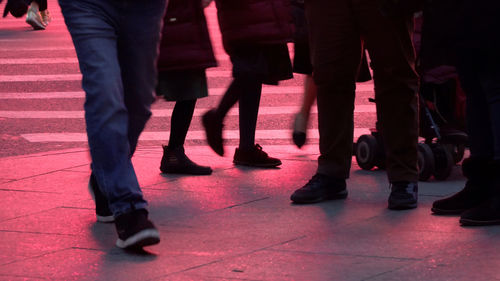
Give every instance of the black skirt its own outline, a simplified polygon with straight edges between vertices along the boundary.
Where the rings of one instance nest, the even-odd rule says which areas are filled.
[[[292,67],[287,45],[284,43],[280,44],[252,44],[237,46],[233,46],[229,54],[233,67],[233,78],[244,77],[254,77],[262,81],[264,84],[277,85],[279,81],[293,78]]]
[[[175,101],[192,100],[208,96],[208,90],[206,74],[204,69],[198,69],[196,70],[181,70],[161,71],[158,75],[158,82],[156,91],[157,95],[162,96],[168,101]]]

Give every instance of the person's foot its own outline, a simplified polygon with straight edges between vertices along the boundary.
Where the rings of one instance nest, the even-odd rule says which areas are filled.
[[[488,189],[492,183],[490,173],[488,172],[491,166],[489,161],[484,159],[479,159],[465,158],[462,163],[462,173],[467,179],[465,186],[461,191],[449,197],[435,201],[432,206],[431,210],[434,214],[441,215],[458,215],[469,209],[475,208],[476,207],[487,199],[488,195]]]
[[[35,30],[44,30],[46,27],[43,22],[37,7],[36,7],[33,5],[31,5],[27,12],[26,21],[26,23],[30,24]]]
[[[52,18],[49,11],[47,10],[43,11],[40,11],[40,14],[42,22],[45,26],[49,26],[47,25],[51,22]]]
[[[96,206],[95,211],[96,209],[96,218],[98,222],[110,223],[114,221],[114,217],[109,207],[109,203],[104,195],[100,190],[99,186],[95,177],[93,173],[92,173],[89,180],[88,187],[90,193],[94,201]]]
[[[278,166],[283,163],[277,158],[269,157],[267,153],[263,151],[261,146],[255,143],[255,146],[249,149],[236,148],[233,160],[233,163],[237,165],[241,165],[258,167],[269,168]]]
[[[292,138],[295,145],[299,148],[300,148],[305,144],[307,135],[306,136],[308,118],[301,113],[300,112],[296,114],[294,121]]]
[[[148,212],[144,209],[139,209],[116,217],[116,221],[115,224],[118,235],[118,239],[116,243],[116,247],[127,249],[139,249],[146,246],[157,244],[160,242],[160,236],[158,231],[151,221],[148,218]]]
[[[215,108],[205,113],[202,117],[202,121],[206,134],[208,144],[218,155],[223,156],[224,152],[223,143],[222,133],[223,125],[222,120],[217,116]]]
[[[346,183],[344,179],[335,178],[320,174],[315,174],[302,188],[298,189],[291,195],[290,199],[295,203],[305,204],[306,203],[315,203],[327,200],[340,199],[344,199],[347,197],[348,193],[346,189]]]
[[[163,156],[161,160],[161,164],[160,168],[161,172],[168,174],[178,174],[201,175],[210,175],[212,172],[212,168],[205,166],[201,166],[197,164],[192,161],[185,155],[184,148],[180,147],[172,149],[167,146],[163,146]]]
[[[418,195],[418,184],[415,182],[392,182],[391,185],[391,192],[388,201],[388,208],[392,210],[399,210],[412,209],[417,207]]]
[[[431,210],[434,214],[441,215],[458,215],[469,209],[475,208],[485,200],[486,196],[481,193],[480,192],[477,187],[473,187],[471,181],[467,181],[465,186],[462,190],[447,198],[441,199],[434,202],[433,203]]]
[[[485,201],[476,207],[463,212],[460,218],[460,224],[464,226],[479,226],[496,225],[500,225],[500,195],[490,197]]]

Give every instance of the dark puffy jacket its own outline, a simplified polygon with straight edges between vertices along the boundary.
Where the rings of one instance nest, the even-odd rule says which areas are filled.
[[[158,60],[158,71],[178,70],[201,69],[217,66],[212,47],[205,17],[201,4],[201,0],[170,0],[166,14],[164,18],[164,24],[162,32],[162,39],[160,45],[160,52]]]
[[[290,0],[215,0],[218,12],[218,19],[225,49],[229,50],[231,46],[245,44],[267,44],[291,42],[293,39],[293,33],[294,29],[291,12]]]

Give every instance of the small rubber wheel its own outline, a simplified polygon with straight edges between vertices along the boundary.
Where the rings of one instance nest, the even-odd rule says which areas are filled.
[[[377,148],[378,145],[375,137],[371,135],[361,135],[358,139],[356,146],[356,152],[355,154],[357,163],[362,169],[366,170],[370,170],[374,167],[376,162]]]
[[[433,152],[431,148],[428,144],[423,143],[419,143],[418,146],[418,158],[419,180],[422,181],[426,181],[431,177],[435,170],[435,161]]]
[[[445,180],[451,173],[452,169],[454,165],[454,159],[451,151],[445,146],[441,144],[436,144],[433,148],[435,163],[435,169],[433,175],[436,180]]]

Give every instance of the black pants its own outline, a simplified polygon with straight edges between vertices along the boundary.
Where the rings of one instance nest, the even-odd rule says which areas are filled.
[[[418,119],[418,110],[417,97],[418,77],[414,69],[415,57],[411,36],[413,27],[411,17],[395,19],[384,17],[377,6],[377,1],[369,0],[316,0],[305,2],[306,13],[310,34],[312,64],[314,71],[313,76],[318,89],[317,99],[320,140],[320,156],[318,160],[318,173],[338,178],[345,178],[349,177],[352,156],[354,99],[355,95],[355,81],[364,45],[369,53],[373,67],[377,115],[386,151],[388,177],[390,182],[405,181],[416,182],[418,178],[417,163]]]
[[[34,0],[31,2],[36,2],[39,6],[39,10],[42,11],[43,11],[47,10],[47,0]]]

